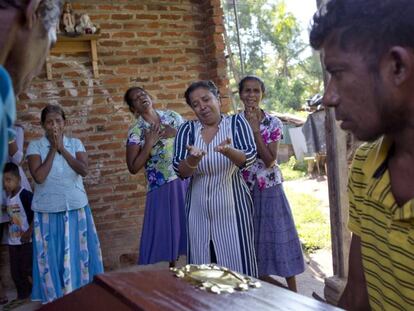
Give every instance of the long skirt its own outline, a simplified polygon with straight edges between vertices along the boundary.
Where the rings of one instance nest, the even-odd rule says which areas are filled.
[[[32,300],[39,300],[45,303],[50,302],[74,290],[91,282],[95,274],[103,273],[103,266],[100,245],[89,204],[83,208],[75,210],[55,213],[48,213],[34,212],[34,219],[33,248],[33,277]]]
[[[141,238],[138,264],[142,265],[151,264],[162,261],[175,261],[179,255],[186,254],[186,231],[185,208],[185,198],[188,182],[177,178],[173,181],[169,182],[158,188],[147,193],[144,220]]]
[[[272,275],[277,275],[283,277],[290,277],[302,273],[305,268],[304,260],[300,242],[294,222],[289,203],[284,192],[282,184],[261,190],[256,185],[253,191],[254,213],[255,245],[259,274],[259,276]]]

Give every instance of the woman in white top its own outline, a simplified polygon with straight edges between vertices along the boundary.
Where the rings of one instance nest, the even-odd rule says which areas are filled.
[[[33,259],[33,281],[32,300],[40,300],[44,302],[50,302],[92,281],[94,275],[103,272],[102,256],[98,237],[82,179],[88,172],[87,154],[81,140],[64,136],[65,115],[61,107],[54,105],[48,105],[41,112],[41,123],[46,135],[41,138],[30,142],[27,153],[29,168],[35,183],[32,207],[34,214]]]

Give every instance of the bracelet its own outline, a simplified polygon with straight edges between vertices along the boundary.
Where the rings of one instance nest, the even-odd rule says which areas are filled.
[[[198,163],[196,166],[192,166],[188,163],[187,158],[184,160],[184,162],[186,165],[188,167],[192,169],[196,169],[198,167]]]

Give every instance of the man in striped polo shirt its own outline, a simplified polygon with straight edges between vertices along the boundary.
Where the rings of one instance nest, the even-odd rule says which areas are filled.
[[[350,310],[414,310],[414,100],[414,0],[331,0],[315,15],[310,37],[312,47],[322,51],[326,69],[330,74],[323,101],[326,106],[335,108],[337,121],[341,121],[341,128],[350,131],[359,139],[368,142],[358,149],[351,168],[349,183],[350,213],[349,228],[353,233],[350,250],[348,283],[338,305]]]

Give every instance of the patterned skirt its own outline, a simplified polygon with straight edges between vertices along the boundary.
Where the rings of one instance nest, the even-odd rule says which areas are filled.
[[[259,276],[272,275],[277,275],[283,277],[290,277],[302,273],[305,268],[303,255],[300,242],[294,222],[290,207],[283,189],[282,183],[275,186],[261,190],[259,190],[257,184],[253,190],[254,214],[255,244],[259,272]]]
[[[89,204],[83,208],[75,210],[55,213],[48,213],[34,212],[34,219],[33,248],[33,279],[32,300],[42,301],[44,303],[50,302],[74,290],[91,282],[95,274],[103,273],[103,266],[100,245]]]

